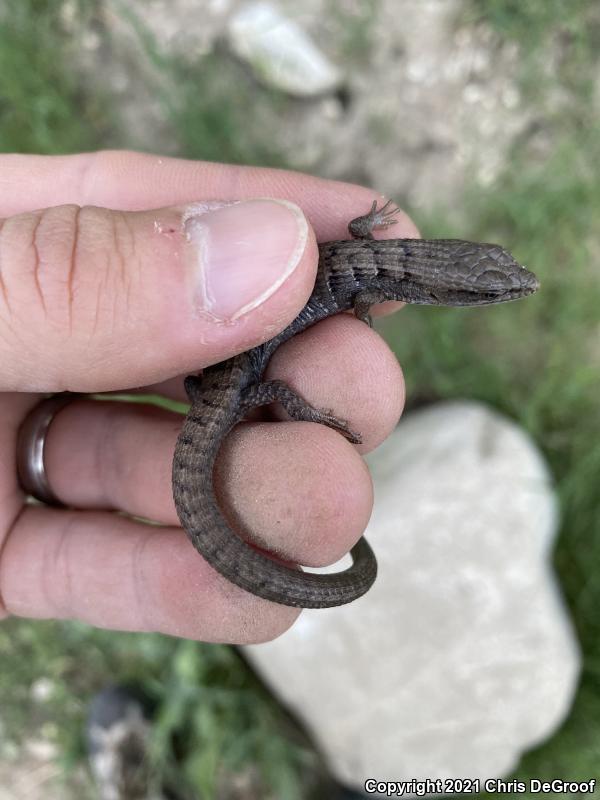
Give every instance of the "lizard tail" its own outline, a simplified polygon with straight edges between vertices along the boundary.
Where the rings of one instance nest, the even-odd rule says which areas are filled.
[[[254,548],[231,529],[216,501],[213,485],[214,464],[223,438],[239,420],[234,409],[235,404],[227,401],[222,392],[218,399],[205,391],[192,394],[193,403],[186,417],[176,445],[173,463],[173,490],[176,509],[181,523],[193,545],[212,567],[231,582],[257,596],[284,605],[306,608],[325,608],[348,603],[363,595],[373,584],[377,571],[377,563],[371,547],[362,537],[350,552],[354,563],[346,570],[336,573],[310,573],[289,567],[274,560]]]

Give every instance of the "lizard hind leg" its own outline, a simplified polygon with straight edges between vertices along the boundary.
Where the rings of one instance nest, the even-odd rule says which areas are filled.
[[[369,311],[371,306],[390,298],[381,290],[363,289],[354,296],[353,301],[353,308],[355,316],[361,321],[366,323],[369,327],[373,328],[373,322]]]
[[[359,445],[362,441],[360,434],[352,430],[347,422],[337,417],[328,410],[318,409],[311,405],[295,391],[282,381],[276,380],[261,382],[248,388],[242,398],[241,408],[245,413],[258,406],[265,405],[275,402],[280,402],[292,420],[313,422],[325,425],[339,432],[350,442]]]

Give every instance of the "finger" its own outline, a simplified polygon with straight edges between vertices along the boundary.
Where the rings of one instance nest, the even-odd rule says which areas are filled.
[[[10,528],[21,511],[23,503],[23,493],[18,484],[16,456],[17,444],[17,432],[23,419],[35,404],[37,400],[34,396],[20,393],[8,393],[1,396],[0,407],[1,421],[0,428],[0,495],[0,554],[2,550],[4,532]]]
[[[3,390],[48,391],[59,390],[100,391],[148,384],[219,361],[269,338],[293,319],[304,304],[312,288],[317,257],[315,240],[299,207],[285,201],[255,200],[218,208],[204,203],[145,212],[114,212],[95,207],[62,206],[6,218],[0,230],[0,362],[3,366],[0,385]]]
[[[268,366],[266,377],[282,380],[291,386],[315,408],[333,410],[335,415],[347,421],[352,429],[360,433],[362,441],[358,451],[365,453],[377,447],[391,432],[397,424],[403,409],[405,397],[403,374],[395,356],[378,334],[360,321],[349,315],[342,314],[328,319],[292,338],[276,351]],[[279,418],[287,418],[282,408],[275,406]]]
[[[66,156],[0,155],[0,217],[31,210],[33,200],[36,208],[61,204],[94,205],[125,210],[141,210],[211,199],[236,200],[257,197],[280,197],[300,204],[314,229],[319,241],[348,238],[347,225],[351,219],[367,212],[377,195],[371,190],[351,184],[323,179],[284,170],[200,162],[125,151],[104,151]],[[413,238],[419,236],[416,227],[404,213],[400,211],[397,224],[383,233],[376,231],[375,236]]]
[[[361,432],[364,445],[360,452],[368,452],[380,444],[396,425],[403,409],[405,398],[405,390],[402,372],[395,356],[379,335],[351,315],[337,315],[294,337],[277,350],[271,361],[265,379],[277,378],[290,384],[317,408],[333,408],[338,416],[353,422],[352,426]],[[157,395],[183,403],[188,403],[183,386],[183,375],[167,381],[140,389],[139,393],[145,395]],[[288,419],[282,411],[276,418]]]
[[[336,562],[354,546],[366,528],[372,510],[373,498],[371,478],[365,463],[350,444],[336,432],[317,424],[288,422],[283,424],[265,423],[249,423],[239,427],[225,440],[215,469],[215,489],[220,505],[227,509],[228,518],[256,544],[288,561],[310,566],[324,566]]]
[[[79,401],[70,404],[55,417],[46,441],[46,464],[52,489],[66,504],[86,508],[115,508],[170,524],[177,522],[172,502],[170,472],[174,445],[181,426],[181,417],[149,406],[116,402]],[[359,321],[343,315],[324,322],[282,346],[271,363],[267,377],[284,380],[314,406],[331,410],[361,433],[364,451],[374,448],[394,429],[402,410],[405,395],[402,373],[395,358],[381,338]],[[295,466],[288,475],[280,468],[278,452],[268,453],[269,440],[266,434],[255,443],[261,458],[248,471],[261,474],[269,496],[273,494],[268,482],[269,475],[276,473],[283,482],[280,494],[284,503],[294,490]],[[290,448],[298,464],[305,458],[312,461],[308,439],[302,437],[310,428],[302,424],[299,429],[300,443]],[[241,504],[257,505],[243,480],[230,487],[230,496],[239,495]],[[324,483],[311,488],[314,501],[326,505],[329,491],[323,495]],[[251,528],[255,531],[269,531],[269,513]],[[249,446],[242,437],[237,443],[242,454]],[[335,484],[335,471],[341,468],[335,464],[331,484]],[[305,510],[298,506],[298,516],[302,517]],[[282,409],[279,418],[286,418]]]
[[[194,639],[242,644],[266,641],[280,635],[294,622],[300,611],[257,598],[226,581],[200,557],[190,557],[190,544],[181,529],[152,527],[106,512],[74,512],[28,506],[15,523],[5,544],[0,565],[0,597],[7,613],[25,617],[77,619],[94,625],[122,630],[153,631]]]
[[[164,158],[129,152],[109,152],[51,157],[10,155],[0,156],[0,216],[29,210],[32,206],[55,205],[62,203],[93,204],[133,210],[155,207],[168,203],[186,203],[217,198],[228,200],[264,195],[292,198],[303,206],[320,240],[348,237],[347,225],[350,219],[365,212],[375,194],[365,188],[284,171],[223,165]],[[418,236],[418,232],[406,215],[399,211],[398,222],[385,236]],[[99,304],[108,310],[116,306],[109,298],[100,303],[99,297],[87,302],[93,306]],[[374,314],[387,313],[398,305],[388,303],[386,312],[374,308]],[[35,284],[35,269],[29,270]],[[252,270],[239,268],[247,276]],[[263,241],[269,242],[266,232]],[[124,287],[123,296],[129,296]]]
[[[363,461],[339,434],[312,423],[254,423],[241,425],[225,441],[219,455],[215,477],[215,489],[219,502],[238,530],[263,547],[293,561],[314,566],[335,562],[354,545],[367,525],[372,505],[371,481]],[[55,416],[47,437],[45,455],[48,478],[53,491],[64,503],[78,508],[117,509],[166,524],[179,524],[172,497],[171,470],[174,446],[182,421],[180,416],[156,408],[110,402],[75,401]]]

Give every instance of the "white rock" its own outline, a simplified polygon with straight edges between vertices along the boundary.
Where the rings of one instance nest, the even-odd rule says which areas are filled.
[[[304,97],[316,96],[333,90],[341,83],[341,73],[324,55],[302,29],[295,23],[281,14],[273,5],[265,2],[257,2],[245,6],[232,17],[227,32],[231,49],[241,59],[249,63],[260,78],[273,87],[293,95]]]
[[[305,611],[293,629],[275,642],[246,648],[246,654],[276,693],[307,724],[338,780],[361,789],[367,776],[383,779],[501,777],[515,767],[522,752],[549,736],[566,715],[571,703],[580,665],[577,645],[552,572],[550,555],[557,524],[557,508],[547,469],[532,441],[511,422],[483,406],[471,403],[447,403],[407,415],[395,433],[369,460],[376,486],[375,510],[367,534],[377,554],[380,570],[376,585],[363,599],[338,609]]]

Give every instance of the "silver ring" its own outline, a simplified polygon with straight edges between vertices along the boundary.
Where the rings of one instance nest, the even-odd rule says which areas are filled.
[[[63,503],[57,498],[50,486],[45,468],[44,453],[47,433],[54,418],[60,410],[74,400],[82,396],[78,393],[65,392],[53,395],[43,400],[33,408],[23,422],[19,430],[17,440],[17,468],[20,485],[25,492],[45,504],[60,507],[65,507]]]

